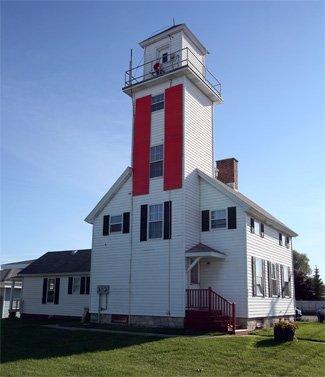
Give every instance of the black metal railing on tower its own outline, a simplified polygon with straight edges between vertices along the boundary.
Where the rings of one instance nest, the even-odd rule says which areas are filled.
[[[147,81],[186,67],[190,68],[194,74],[213,90],[221,96],[221,82],[208,70],[203,61],[203,56],[202,60],[190,49],[187,47],[174,52],[164,54],[160,57],[133,68],[125,72],[125,88]]]

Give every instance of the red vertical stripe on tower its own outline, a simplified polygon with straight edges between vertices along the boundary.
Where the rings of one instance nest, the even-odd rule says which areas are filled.
[[[133,136],[133,195],[143,195],[149,193],[149,167],[150,145],[151,112],[151,95],[136,99],[135,110],[135,114]]]
[[[183,85],[181,84],[169,88],[165,90],[165,132],[164,155],[164,190],[168,190],[180,188],[182,187],[183,157]]]

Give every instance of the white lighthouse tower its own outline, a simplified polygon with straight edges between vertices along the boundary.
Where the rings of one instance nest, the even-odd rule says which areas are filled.
[[[198,243],[200,230],[199,179],[195,172],[197,168],[212,177],[214,173],[213,138],[213,105],[221,102],[221,84],[207,69],[205,63],[207,50],[184,23],[172,27],[141,42],[144,55],[144,64],[127,71],[124,92],[132,97],[134,108],[132,164],[132,176],[134,247],[133,263],[142,262],[147,266],[147,274],[133,272],[132,280],[135,284],[133,294],[141,281],[141,290],[144,295],[142,283],[147,287],[149,305],[153,307],[157,306],[157,315],[184,316],[184,289],[188,283],[185,271],[187,264],[183,253]],[[150,283],[159,279],[161,286],[159,290]],[[142,304],[144,299],[141,294],[138,301],[134,305]],[[142,232],[139,241],[138,232],[139,226]]]

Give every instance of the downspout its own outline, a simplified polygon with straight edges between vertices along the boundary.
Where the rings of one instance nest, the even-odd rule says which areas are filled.
[[[131,221],[130,228],[130,250],[129,271],[128,294],[128,319],[129,325],[131,321],[131,317],[132,309],[131,307],[132,303],[132,272],[133,250],[133,212],[134,207],[133,190],[133,184],[132,182],[131,187],[131,206],[130,217]],[[135,100],[134,95],[131,87],[132,109],[132,139],[131,148],[131,165],[132,173],[131,177],[133,183],[133,153],[134,135],[135,108]]]
[[[168,314],[170,317],[171,313],[171,237],[168,241]],[[171,192],[169,189],[169,193],[168,198],[170,202],[171,200]],[[170,226],[172,230],[172,214],[171,217],[170,222],[171,220]],[[172,235],[171,236],[172,238]]]

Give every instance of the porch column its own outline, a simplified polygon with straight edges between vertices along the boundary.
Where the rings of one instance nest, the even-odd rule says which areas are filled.
[[[201,258],[202,257],[196,257],[194,261],[191,263],[186,272],[189,273],[192,269],[199,261]]]

